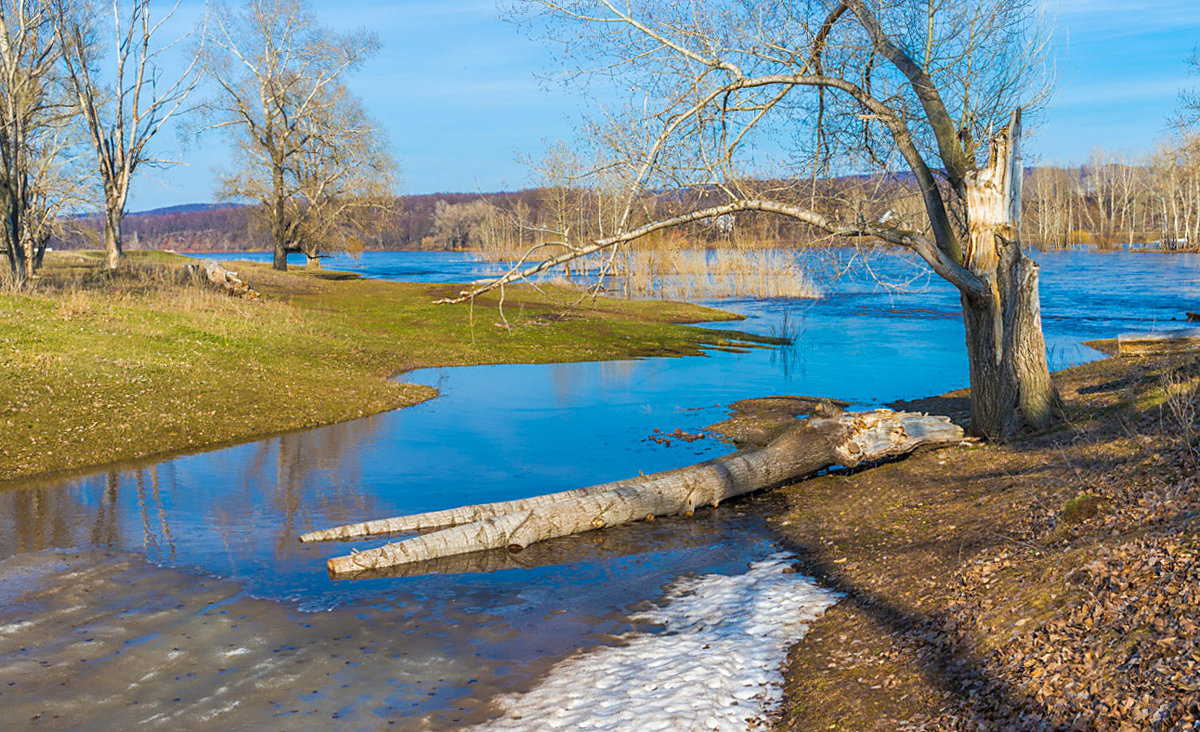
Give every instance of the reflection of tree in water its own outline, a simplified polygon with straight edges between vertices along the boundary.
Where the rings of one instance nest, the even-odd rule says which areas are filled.
[[[0,557],[57,546],[67,546],[80,543],[81,537],[75,533],[91,522],[87,520],[88,509],[77,500],[83,491],[57,487],[52,489],[40,488],[23,488],[0,491]]]
[[[383,417],[372,416],[316,430],[286,434],[279,438],[276,466],[276,489],[271,498],[274,507],[280,518],[276,542],[277,553],[294,551],[299,535],[313,526],[311,507],[321,505],[323,521],[338,522],[370,514],[375,503],[373,496],[365,494],[362,488],[362,459],[361,446],[376,434],[382,425]]]
[[[137,499],[139,513],[142,519],[143,539],[143,549],[150,558],[163,561],[161,545],[165,545],[169,553],[169,562],[174,563],[177,557],[176,547],[170,528],[165,507],[162,500],[158,465],[148,471],[139,469],[136,473]],[[146,472],[150,473],[150,490],[148,496],[146,489]]]
[[[597,366],[603,386],[608,387],[627,384],[632,381],[635,372],[639,366],[639,362],[635,360],[620,360],[616,361],[602,361],[598,363],[574,363],[552,364],[548,366],[551,376],[553,390],[558,406],[568,406],[574,402],[577,396],[585,387],[586,373],[596,373]]]
[[[254,544],[273,534],[276,554],[294,552],[298,534],[312,527],[312,512],[319,512],[319,523],[342,523],[373,514],[374,496],[363,494],[361,444],[371,439],[381,426],[381,417],[371,417],[309,431],[291,433],[242,447],[122,471],[0,492],[0,557],[46,549],[89,545],[140,548],[153,561],[174,563],[178,559],[180,533],[172,531],[172,523],[181,521],[214,527],[231,555],[256,552]],[[238,475],[231,484],[213,478],[221,475]]]
[[[559,406],[568,406],[576,400],[577,396],[586,386],[585,382],[588,374],[595,374],[597,367],[603,387],[628,384],[632,380],[640,361],[632,360],[617,360],[594,363],[566,363],[549,365],[554,393]]]
[[[580,369],[578,364],[568,363],[549,365],[552,382],[553,392],[557,404],[561,405],[568,404],[580,387]]]
[[[86,545],[105,546],[122,546],[135,538],[127,535],[122,497],[130,498],[124,491],[132,480],[135,489],[133,495],[142,531],[141,544],[149,557],[160,560],[164,550],[173,561],[177,553],[160,487],[159,465],[148,469],[122,472],[113,470],[99,476],[0,493],[0,557],[48,549]]]
[[[120,475],[117,471],[111,471],[106,474],[105,487],[100,498],[100,504],[93,521],[91,536],[91,544],[101,546],[111,546],[116,544],[120,534],[119,527],[119,515]]]
[[[631,381],[635,372],[638,368],[639,361],[633,360],[619,360],[615,361],[604,361],[600,362],[600,373],[606,385],[617,384],[625,384]]]

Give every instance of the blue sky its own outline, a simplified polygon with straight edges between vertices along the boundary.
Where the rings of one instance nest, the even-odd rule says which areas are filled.
[[[546,142],[570,138],[590,105],[585,97],[552,81],[559,69],[549,49],[500,17],[495,0],[313,0],[314,10],[326,25],[346,30],[363,25],[377,32],[383,45],[380,52],[349,80],[386,131],[402,172],[403,192],[491,191],[526,187],[533,182],[522,158],[538,157]],[[1029,150],[1043,162],[1081,163],[1094,147],[1134,153],[1151,149],[1165,134],[1180,91],[1200,81],[1189,73],[1185,61],[1200,42],[1200,0],[1047,0],[1049,15],[1055,20],[1056,94],[1040,121]],[[181,151],[169,135],[159,143],[164,153],[187,163],[171,169],[147,171],[134,185],[130,211],[215,199],[215,171],[226,165],[223,143],[214,135]]]

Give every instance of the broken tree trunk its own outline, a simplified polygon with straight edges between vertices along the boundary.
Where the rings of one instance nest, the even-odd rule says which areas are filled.
[[[219,263],[211,260],[206,260],[203,264],[203,271],[208,282],[229,294],[236,297],[254,300],[260,298],[259,294],[251,288],[249,284],[238,278],[237,273],[226,269]]]
[[[1039,429],[1048,426],[1062,402],[1050,378],[1041,320],[1038,286],[1039,270],[1037,263],[1022,252],[1020,233],[1023,170],[1020,153],[1021,117],[1020,109],[1012,114],[1009,126],[991,140],[988,166],[969,172],[965,180],[969,237],[963,264],[987,284],[989,292],[983,298],[964,291],[961,297],[968,355],[971,391],[971,433],[990,439],[1005,439],[1026,428]]]
[[[762,448],[748,450],[670,471],[522,500],[480,505],[340,527],[304,535],[302,541],[345,538],[382,532],[435,530],[429,533],[328,561],[328,570],[333,577],[346,577],[407,563],[419,562],[481,550],[522,547],[539,541],[660,516],[690,514],[697,506],[716,505],[729,498],[796,480],[833,465],[854,466],[911,452],[919,446],[958,443],[964,432],[947,418],[888,410],[859,413],[843,413],[830,417],[809,417]]]

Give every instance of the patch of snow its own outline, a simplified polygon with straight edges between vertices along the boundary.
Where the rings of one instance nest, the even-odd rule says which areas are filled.
[[[679,582],[667,595],[667,605],[634,615],[633,620],[664,626],[662,633],[626,635],[621,647],[602,647],[561,662],[529,693],[501,697],[497,702],[504,715],[478,728],[484,730],[527,730],[533,728],[555,730],[640,730],[675,729],[744,731],[758,723],[782,701],[782,666],[789,645],[804,636],[809,624],[837,600],[836,594],[820,589],[802,575],[787,572],[790,557],[779,554],[751,565],[748,573],[733,576],[707,575]]]
[[[34,626],[33,621],[21,621],[4,625],[0,625],[0,635],[6,635],[18,632]]]

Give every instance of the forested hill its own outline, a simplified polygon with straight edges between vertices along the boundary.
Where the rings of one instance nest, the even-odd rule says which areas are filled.
[[[258,221],[253,206],[228,203],[196,203],[131,213],[124,218],[123,233],[126,249],[148,249],[204,252],[222,251],[269,250],[271,246],[269,234]],[[372,235],[363,244],[365,249],[443,249],[449,246],[443,237],[433,237],[438,212],[453,207],[460,210],[482,202],[499,207],[522,205],[535,209],[542,193],[533,189],[509,193],[440,193],[398,197],[390,211],[386,212],[372,229]],[[97,216],[77,218],[76,232],[54,242],[53,247],[69,249],[100,248],[101,218]]]
[[[1129,160],[1096,152],[1086,165],[1071,167],[1042,166],[1025,169],[1023,239],[1030,245],[1046,249],[1088,243],[1106,247],[1127,243],[1160,242],[1167,248],[1193,249],[1200,245],[1200,147],[1182,149],[1164,160]],[[437,193],[397,197],[388,209],[363,222],[364,249],[469,249],[487,251],[503,259],[563,230],[584,241],[613,231],[620,207],[614,194],[579,188],[533,188],[504,193]],[[238,251],[271,249],[270,238],[253,206],[226,203],[185,205],[128,214],[124,224],[124,248],[187,251]],[[772,199],[789,194],[802,203],[854,201],[861,216],[911,219],[915,228],[925,215],[911,174],[882,176],[848,176],[820,181],[808,189],[794,181],[743,181],[769,191]],[[821,240],[798,223],[763,214],[744,213],[708,228],[693,226],[682,234],[702,244],[735,234],[738,240],[762,245],[789,246]],[[647,193],[638,210],[647,215],[662,215],[676,208],[715,202],[712,189],[697,188],[669,193]],[[103,248],[99,215],[71,220],[73,232],[51,246],[55,248]]]

